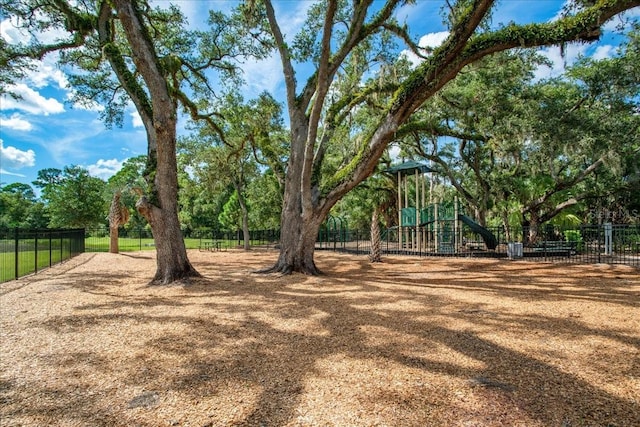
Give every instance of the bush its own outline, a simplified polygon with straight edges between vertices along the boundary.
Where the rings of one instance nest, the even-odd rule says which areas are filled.
[[[576,250],[576,251],[581,252],[584,248],[584,244],[582,234],[580,230],[565,230],[564,233],[565,241],[568,242],[574,242]]]

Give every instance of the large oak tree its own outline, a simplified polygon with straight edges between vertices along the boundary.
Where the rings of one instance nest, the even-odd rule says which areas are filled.
[[[17,25],[35,36],[26,44],[11,44],[4,43],[0,56],[0,92],[11,93],[11,83],[22,76],[48,53],[59,52],[65,70],[80,70],[68,78],[77,91],[75,102],[99,102],[104,108],[104,116],[108,123],[121,122],[124,107],[131,101],[140,116],[146,132],[148,147],[145,175],[146,188],[142,189],[136,207],[151,226],[157,251],[157,268],[153,283],[164,283],[199,275],[189,262],[178,218],[178,194],[176,148],[176,133],[179,103],[192,117],[210,122],[215,130],[215,111],[200,109],[189,97],[183,87],[205,88],[215,96],[206,71],[216,68],[223,72],[233,71],[233,65],[227,59],[238,52],[232,41],[234,32],[220,13],[210,13],[211,30],[207,32],[188,31],[180,11],[174,7],[164,10],[152,9],[147,1],[115,0],[85,1],[2,0],[2,14],[10,18]],[[43,42],[39,36],[46,32],[57,34],[53,42]]]
[[[347,193],[371,174],[388,145],[415,111],[458,74],[463,67],[488,55],[517,47],[532,47],[576,41],[588,42],[599,38],[602,25],[618,14],[640,4],[639,0],[574,1],[575,7],[553,22],[522,25],[512,23],[493,29],[487,25],[497,3],[493,0],[466,0],[448,1],[446,13],[449,24],[449,35],[440,46],[427,53],[411,38],[407,29],[394,21],[393,14],[405,1],[389,0],[382,4],[369,0],[347,3],[334,0],[320,2],[310,9],[309,20],[303,30],[292,43],[285,38],[272,1],[250,2],[245,12],[258,16],[255,22],[267,26],[273,37],[282,65],[290,125],[291,141],[285,186],[284,204],[281,219],[282,233],[280,255],[275,265],[266,271],[288,273],[294,271],[312,274],[319,273],[314,261],[315,240],[320,226],[333,206]],[[325,161],[337,131],[350,117],[364,103],[379,105],[380,113],[374,126],[353,130],[348,136],[353,144],[352,156],[335,167],[326,167]],[[380,62],[392,36],[406,43],[413,52],[423,57],[424,61],[405,78],[397,78]],[[312,75],[300,85],[295,64],[314,65]],[[353,84],[349,90],[334,85],[344,75],[343,69],[353,73]],[[366,76],[374,72],[373,64],[379,67],[380,78],[367,80]]]

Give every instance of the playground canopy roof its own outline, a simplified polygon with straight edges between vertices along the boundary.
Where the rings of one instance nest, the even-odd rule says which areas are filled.
[[[421,173],[436,172],[426,165],[415,161],[409,161],[398,165],[392,166],[384,171],[387,172],[394,174],[399,173],[402,175],[414,174],[416,170]]]

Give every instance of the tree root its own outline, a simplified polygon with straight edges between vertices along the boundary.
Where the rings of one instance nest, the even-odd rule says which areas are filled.
[[[203,277],[199,272],[192,268],[177,274],[174,271],[174,274],[165,274],[161,271],[157,271],[153,279],[149,282],[148,286],[158,286],[174,284],[176,282],[186,281],[187,283],[189,278],[201,278]]]
[[[253,273],[258,274],[278,274],[283,276],[288,275],[295,273],[300,273],[311,276],[318,276],[323,274],[315,265],[311,268],[312,267],[300,267],[296,268],[294,265],[286,263],[276,263],[274,266],[254,271]]]

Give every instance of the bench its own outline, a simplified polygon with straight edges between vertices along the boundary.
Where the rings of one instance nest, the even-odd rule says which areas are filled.
[[[578,242],[572,241],[542,241],[533,246],[532,250],[535,252],[566,252],[572,255],[576,253]]]

